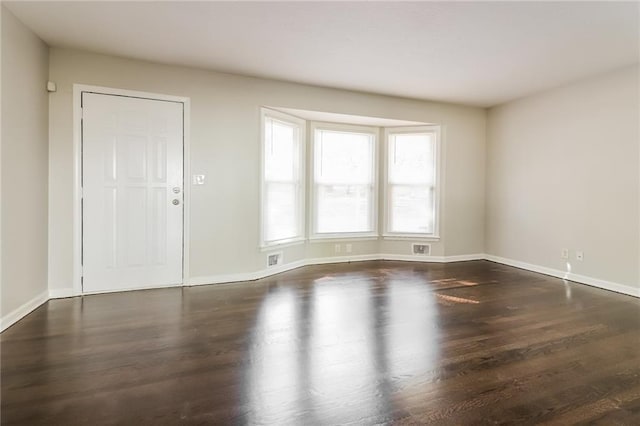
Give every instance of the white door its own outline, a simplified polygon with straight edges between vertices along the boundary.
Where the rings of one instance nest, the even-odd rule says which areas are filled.
[[[175,285],[182,283],[183,243],[183,103],[92,93],[82,93],[83,120],[82,129],[82,178],[83,292],[100,292]]]

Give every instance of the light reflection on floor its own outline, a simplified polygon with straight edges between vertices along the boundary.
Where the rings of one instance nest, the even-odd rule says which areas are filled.
[[[391,280],[387,291],[390,319],[387,323],[386,333],[389,337],[387,356],[389,360],[389,369],[393,382],[401,386],[404,379],[410,379],[421,373],[432,371],[439,354],[438,309],[434,293],[426,290],[423,286],[409,285],[401,280],[395,281]],[[415,336],[423,336],[416,340]]]
[[[454,303],[473,304],[479,304],[480,302],[478,301],[466,298],[457,297],[444,294],[436,294],[436,297],[442,301],[449,304],[449,305]]]
[[[299,412],[298,397],[302,394],[299,355],[299,342],[297,325],[299,321],[299,314],[294,291],[289,288],[281,288],[269,294],[265,299],[258,316],[252,338],[249,354],[248,394],[251,408],[249,422],[253,424],[261,423],[274,424],[284,415]]]
[[[245,385],[250,409],[249,422],[253,424],[282,424],[295,421],[295,415],[323,423],[366,421],[354,415],[378,418],[392,412],[391,393],[413,383],[419,374],[421,383],[431,379],[424,376],[433,370],[439,354],[438,337],[438,302],[435,294],[419,280],[407,281],[390,279],[384,287],[372,280],[351,281],[347,284],[341,280],[323,276],[302,298],[296,293],[299,289],[283,287],[270,289],[261,306],[250,341]]]

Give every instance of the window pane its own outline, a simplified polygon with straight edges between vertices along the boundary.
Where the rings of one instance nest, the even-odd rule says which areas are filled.
[[[298,191],[297,184],[289,183],[265,183],[264,204],[264,211],[265,217],[264,222],[265,230],[264,234],[265,241],[274,241],[284,239],[298,237]]]
[[[371,183],[373,179],[373,149],[374,141],[372,135],[355,133],[351,133],[323,130],[317,130],[315,137],[315,150],[314,161],[315,179],[317,183],[332,184],[358,184]]]
[[[420,184],[434,185],[435,176],[434,145],[432,135],[428,134],[398,134],[390,136],[388,157],[389,171],[389,183],[396,184],[402,183],[407,184],[413,183]]]
[[[297,131],[296,126],[266,118],[265,123],[265,157],[264,172],[266,181],[294,181],[297,177],[298,160]]]
[[[263,190],[262,222],[264,243],[270,243],[302,236],[302,218],[301,213],[304,197],[301,184],[302,180],[301,174],[303,170],[300,158],[301,152],[300,127],[297,123],[265,116],[264,123]]]
[[[388,146],[388,220],[387,227],[389,232],[404,233],[435,234],[435,204],[436,166],[436,143],[435,134],[428,131],[417,131],[413,133],[399,133],[389,135]]]
[[[317,197],[317,226],[316,233],[366,232],[372,230],[371,216],[372,192],[372,185],[317,185],[316,189]]]
[[[373,209],[375,174],[374,176],[375,144],[374,135],[370,134],[344,131],[318,130],[314,134],[314,168],[316,221],[315,233],[349,233],[373,231]]]
[[[433,187],[420,185],[389,185],[390,209],[390,222],[389,227],[391,232],[412,233],[434,233],[434,192]]]

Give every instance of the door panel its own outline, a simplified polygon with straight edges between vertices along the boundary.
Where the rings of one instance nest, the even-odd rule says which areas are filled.
[[[183,198],[183,108],[182,103],[89,93],[83,93],[83,139],[82,143],[83,175],[83,292],[111,291],[182,284]]]

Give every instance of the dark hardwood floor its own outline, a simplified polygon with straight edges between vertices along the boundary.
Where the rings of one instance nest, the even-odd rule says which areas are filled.
[[[48,302],[1,335],[1,424],[86,425],[113,424],[248,424],[295,425],[444,424],[640,424],[640,300],[485,261],[433,264],[378,261],[307,267],[254,282],[97,295]]]

